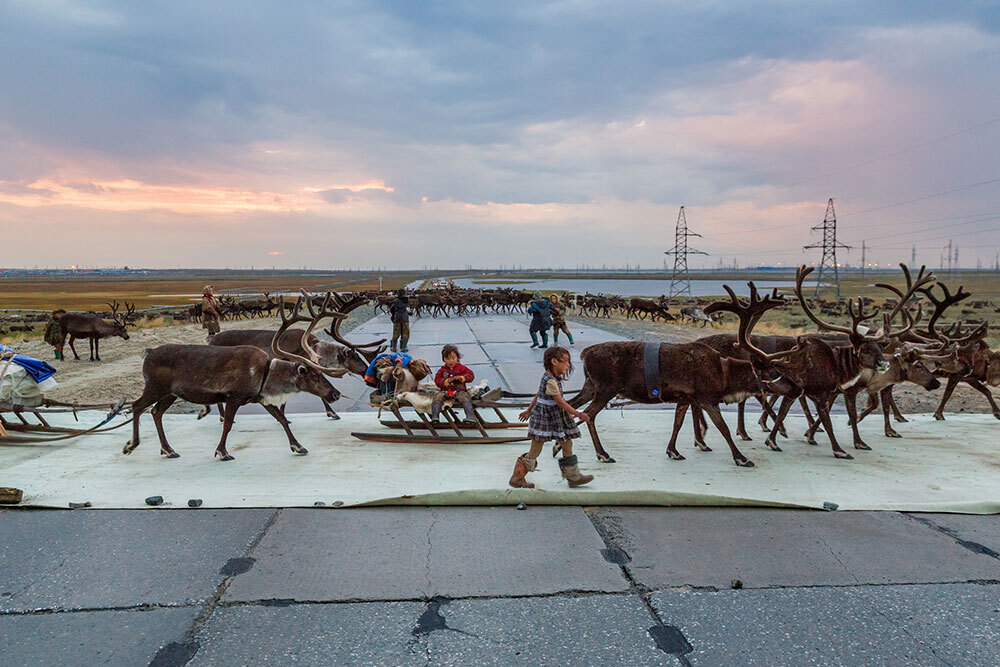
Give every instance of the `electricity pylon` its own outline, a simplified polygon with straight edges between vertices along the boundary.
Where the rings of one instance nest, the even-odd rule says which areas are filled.
[[[838,265],[836,255],[837,248],[849,249],[852,247],[837,242],[836,227],[836,218],[834,208],[833,199],[829,198],[824,220],[822,224],[812,227],[812,231],[823,230],[823,240],[821,244],[812,244],[804,246],[804,250],[822,248],[823,253],[817,277],[815,296],[819,295],[820,288],[823,284],[824,274],[832,271],[834,278],[837,298],[841,297]]]
[[[692,254],[708,255],[707,253],[689,248],[687,240],[691,236],[701,238],[700,234],[690,232],[687,227],[684,206],[681,205],[676,225],[675,245],[672,249],[665,252],[665,255],[674,255],[674,266],[668,296],[668,303],[672,301],[675,296],[684,296],[691,297],[690,279],[688,274],[687,255]]]

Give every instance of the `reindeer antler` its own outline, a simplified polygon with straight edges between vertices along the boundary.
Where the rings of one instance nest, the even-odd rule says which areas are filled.
[[[917,291],[923,291],[929,283],[933,283],[937,280],[932,271],[925,274],[926,266],[922,265],[918,273],[916,281],[913,280],[909,269],[906,264],[900,263],[906,282],[906,289],[905,293],[901,290],[891,285],[884,283],[875,283],[876,287],[888,289],[898,296],[898,303],[893,309],[890,314],[890,320],[894,319],[902,310]]]
[[[934,313],[932,314],[927,326],[927,332],[933,338],[940,340],[945,340],[937,330],[935,325],[940,318],[949,307],[971,296],[971,292],[965,292],[962,285],[959,287],[957,292],[953,295],[944,283],[938,282],[934,284],[940,287],[943,294],[943,298],[938,298],[933,292],[934,285],[919,290],[935,307]]]
[[[775,287],[770,294],[761,298],[755,285],[752,281],[747,284],[750,289],[750,298],[748,302],[739,298],[729,286],[724,284],[724,288],[730,297],[730,301],[715,301],[704,308],[703,312],[710,314],[719,311],[731,312],[737,315],[740,322],[739,326],[738,341],[740,346],[744,347],[766,361],[772,360],[787,355],[788,351],[772,354],[768,354],[752,345],[750,341],[750,332],[766,311],[785,305],[786,301],[784,297],[779,295]]]
[[[336,341],[352,349],[376,348],[382,345],[386,340],[385,338],[365,344],[358,344],[352,343],[344,338],[340,331],[340,325],[343,318],[339,318],[334,320],[327,332]],[[346,299],[338,294],[334,293],[335,300],[338,304],[338,311],[343,314],[345,318],[352,311],[368,303],[368,299],[360,295],[352,295],[350,299]]]
[[[320,321],[328,317],[339,319],[346,317],[343,313],[329,310],[330,294],[327,294],[319,310],[315,309],[310,296],[302,289],[303,298],[297,300],[290,316],[286,314],[284,306],[284,296],[279,296],[279,312],[283,322],[271,340],[272,353],[278,358],[297,361],[306,365],[322,373],[338,377],[344,374],[344,369],[337,369],[324,367],[319,363],[320,357],[311,347],[308,340],[313,330]],[[292,325],[301,322],[309,322],[308,326],[302,335],[301,347],[309,358],[281,349],[279,343],[281,337]],[[303,301],[307,304],[309,316],[302,315]]]

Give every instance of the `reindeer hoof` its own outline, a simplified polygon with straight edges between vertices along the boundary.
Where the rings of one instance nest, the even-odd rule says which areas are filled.
[[[855,448],[859,450],[871,451],[872,448],[865,443],[861,442],[863,443],[855,443]]]
[[[937,420],[941,421],[945,419],[943,415],[938,413],[935,413],[934,415],[934,419]]]
[[[745,433],[738,433],[739,437],[744,441],[752,441],[752,437]]]
[[[686,460],[685,457],[678,452],[674,451],[667,450],[667,454],[670,459],[677,460]]]
[[[292,450],[294,454],[299,455],[304,455],[308,454],[308,450],[305,448],[300,446],[298,449],[294,449]]]
[[[892,431],[886,431],[885,434],[886,437],[895,438],[902,438],[902,437],[898,432]]]
[[[713,451],[710,447],[703,443],[695,443],[696,447],[701,451],[705,452],[709,452]]]
[[[902,416],[900,416],[895,419],[897,423],[906,423],[910,420]],[[994,417],[995,416],[999,419],[1000,419],[1000,415],[994,413]]]
[[[225,453],[216,452],[215,456],[219,458],[223,462],[236,460],[235,458],[227,452]]]
[[[206,407],[203,407],[199,412],[197,416],[197,420],[201,420],[202,419],[210,413],[210,409]]]
[[[167,451],[161,450],[161,455],[162,455],[169,459],[175,459],[181,456],[175,451]]]
[[[327,414],[328,417],[335,420],[341,420],[340,416],[336,413],[332,411],[328,411]]]
[[[129,455],[134,451],[134,447],[131,446],[131,441],[129,441],[123,448],[122,453],[125,455]]]
[[[773,441],[768,441],[765,443],[771,450],[776,451],[782,451],[782,449]]]
[[[614,458],[609,455],[602,455],[604,456],[599,456],[597,457],[599,461],[607,463],[615,463],[616,461]]]
[[[993,415],[996,419],[1000,420],[1000,412],[994,412]]]
[[[813,438],[812,437],[808,437],[806,442],[810,445],[817,446],[818,442]]]
[[[752,461],[747,459],[737,460],[736,464],[741,467],[755,467],[755,465]]]
[[[842,451],[834,451],[834,456],[839,459],[853,459],[853,456],[845,451],[841,450]]]

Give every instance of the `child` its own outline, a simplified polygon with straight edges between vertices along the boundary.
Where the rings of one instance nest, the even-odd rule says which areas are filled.
[[[532,348],[538,347],[543,348],[548,348],[548,329],[552,326],[551,311],[551,302],[543,297],[540,291],[536,290],[533,294],[533,299],[528,308],[527,313],[532,315],[529,332],[533,342]],[[540,331],[543,343],[539,346],[537,335]]]
[[[60,321],[62,316],[66,311],[63,309],[58,309],[51,312],[50,319],[47,324],[44,331],[44,341],[55,348],[55,360],[64,360],[63,353],[65,338],[61,330],[61,326]]]
[[[557,294],[553,294],[548,297],[552,305],[553,340],[554,346],[559,344],[558,338],[560,330],[564,332],[567,336],[571,345],[575,343],[565,320],[564,309]]]
[[[527,409],[519,415],[521,421],[529,420],[528,434],[532,439],[530,450],[518,458],[509,485],[516,488],[534,488],[534,484],[525,480],[526,474],[537,469],[537,459],[543,448],[545,441],[556,439],[556,448],[561,449],[564,456],[559,460],[560,472],[572,488],[583,485],[593,480],[593,476],[581,474],[578,467],[578,459],[572,452],[572,439],[580,437],[580,432],[573,420],[574,417],[585,422],[590,422],[589,415],[574,409],[562,396],[562,380],[572,369],[569,351],[562,347],[554,346],[547,349],[544,355],[545,372],[542,377],[538,392]]]
[[[476,420],[467,386],[475,377],[473,371],[460,363],[461,355],[455,345],[449,344],[442,347],[442,359],[445,365],[441,367],[435,376],[435,384],[442,390],[434,395],[432,405],[432,420],[438,422],[444,399],[452,398],[463,406],[467,421],[475,424]]]

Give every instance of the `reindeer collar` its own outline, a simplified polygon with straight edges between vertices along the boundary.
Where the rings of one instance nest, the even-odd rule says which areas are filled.
[[[648,398],[653,400],[662,401],[661,391],[662,385],[659,360],[660,343],[652,342],[646,342],[644,348],[643,369]]]

